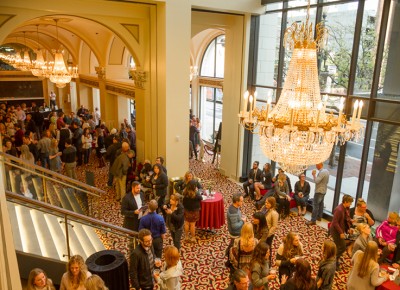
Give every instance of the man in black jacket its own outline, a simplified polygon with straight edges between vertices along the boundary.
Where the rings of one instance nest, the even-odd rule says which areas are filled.
[[[138,290],[153,290],[154,286],[153,279],[153,271],[157,266],[157,268],[161,267],[161,261],[159,260],[156,261],[156,258],[152,244],[152,236],[150,231],[146,229],[141,229],[138,234],[139,244],[131,254],[130,259],[130,268],[129,273],[132,285],[132,287]]]
[[[248,179],[247,181],[243,183],[243,188],[245,192],[244,198],[245,197],[250,196],[254,201],[254,186],[255,182],[260,182],[262,178],[262,171],[258,168],[259,164],[259,161],[254,161],[253,166],[253,168],[249,171],[248,175]]]
[[[134,231],[138,231],[139,226],[140,210],[145,204],[144,195],[140,188],[140,183],[135,180],[132,184],[131,192],[127,192],[127,193],[123,198],[121,204],[121,213],[124,217],[123,227]]]

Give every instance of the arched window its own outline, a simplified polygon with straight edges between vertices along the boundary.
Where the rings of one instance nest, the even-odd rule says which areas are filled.
[[[200,75],[206,77],[224,78],[224,70],[225,48],[225,35],[220,35],[212,40],[205,52],[203,58],[202,62]]]
[[[200,117],[202,124],[201,136],[205,141],[214,142],[216,133],[222,120],[223,96],[222,86],[218,85],[224,76],[225,45],[225,35],[220,35],[212,40],[208,46],[204,54],[200,70],[200,78],[205,77],[209,79],[215,78],[215,85],[207,81],[207,85],[202,85],[202,81],[200,80]]]

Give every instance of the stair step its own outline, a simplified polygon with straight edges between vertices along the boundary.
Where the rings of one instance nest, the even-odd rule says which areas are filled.
[[[31,213],[35,229],[41,248],[42,256],[54,259],[59,259],[59,255],[53,239],[51,238],[52,236],[44,213],[37,210],[31,210]]]
[[[34,177],[32,180],[37,196],[39,201],[43,201],[44,203],[43,183],[43,182],[41,178],[39,177]]]
[[[96,252],[96,250],[90,239],[87,235],[85,230],[83,228],[82,224],[81,224],[77,222],[71,222],[72,225],[74,225],[73,230],[75,233],[77,237],[77,241],[76,242],[80,244],[82,247],[87,257],[88,257],[94,253]]]
[[[74,189],[68,188],[64,188],[65,193],[72,207],[74,212],[82,214],[84,214],[80,205],[74,193]]]
[[[64,261],[68,261],[67,252],[66,240],[64,232],[65,223],[59,224],[61,223],[59,222],[64,220],[56,216],[49,214],[45,214],[44,216],[47,222],[51,236],[54,241],[58,254],[58,259]]]
[[[23,252],[29,253],[31,254],[42,255],[41,249],[35,231],[34,225],[32,220],[31,211],[30,209],[21,205],[17,205],[15,206],[18,224],[18,227],[20,231],[22,246]]]
[[[96,252],[100,251],[105,250],[105,249],[104,245],[100,239],[99,235],[97,234],[95,229],[89,226],[83,225],[82,226],[90,240],[96,251]]]
[[[46,181],[47,196],[50,203],[55,206],[61,207],[60,202],[57,197],[57,195],[55,191],[53,183],[50,181]]]
[[[69,241],[71,253],[71,255],[81,255],[84,260],[86,260],[87,257],[85,252],[77,235],[74,230],[75,224],[76,223],[71,222],[69,223],[74,225],[74,227],[69,226]],[[62,229],[64,233],[65,235],[65,227]]]
[[[7,202],[7,206],[11,224],[13,237],[14,242],[15,250],[19,251],[23,251],[22,243],[17,218],[15,206],[15,204],[11,202]]]
[[[68,198],[67,197],[63,188],[57,185],[55,185],[54,188],[60,202],[61,202],[61,206],[65,209],[72,211],[73,211],[73,209],[70,203]]]

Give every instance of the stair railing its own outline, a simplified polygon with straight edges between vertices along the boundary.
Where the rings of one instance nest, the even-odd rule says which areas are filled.
[[[88,210],[89,216],[93,216],[93,198],[99,198],[102,194],[106,194],[106,192],[93,186],[91,186],[79,181],[42,167],[37,165],[28,163],[21,159],[11,155],[5,153],[0,151],[0,161],[9,166],[9,168],[14,168],[19,169],[23,171],[37,176],[42,179],[44,199],[45,203],[49,203],[49,195],[47,186],[47,182],[50,181],[61,185],[65,187],[74,189],[89,196],[90,204]]]
[[[69,261],[71,254],[71,250],[69,238],[69,227],[71,227],[71,221],[83,224],[91,227],[126,239],[126,247],[127,251],[126,257],[129,258],[130,252],[136,247],[138,232],[133,231],[102,221],[77,213],[54,206],[50,204],[29,198],[19,194],[15,194],[7,190],[5,190],[7,201],[37,210],[41,211],[47,214],[57,216],[64,219],[59,223],[64,223],[65,227],[65,232],[66,254],[63,256],[67,256]],[[115,249],[115,242],[113,242],[109,249]]]

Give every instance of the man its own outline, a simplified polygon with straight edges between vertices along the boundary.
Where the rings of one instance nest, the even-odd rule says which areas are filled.
[[[26,132],[23,138],[23,144],[28,146],[30,151],[34,157],[35,163],[39,160],[39,155],[38,150],[36,145],[32,140],[30,135],[34,134],[31,132]]]
[[[352,223],[350,216],[350,207],[353,201],[353,197],[347,194],[342,197],[342,203],[335,208],[334,213],[333,219],[329,230],[337,249],[336,255],[337,265],[337,269],[339,266],[339,259],[346,249],[346,245],[345,241],[346,235],[349,231]]]
[[[129,274],[133,289],[134,288],[137,290],[153,290],[154,286],[153,271],[156,267],[161,267],[161,262],[157,260],[157,266],[156,263],[156,258],[152,244],[153,240],[152,236],[150,231],[146,229],[139,230],[138,236],[139,244],[131,254],[130,257],[130,265]]]
[[[134,150],[136,153],[136,133],[132,127],[131,125],[127,125],[126,130],[128,136],[127,137],[129,141],[131,150]]]
[[[76,167],[77,163],[76,164],[77,149],[72,145],[72,141],[69,137],[65,142],[65,148],[62,153],[61,160],[62,158],[62,165],[65,170],[65,172],[66,176],[71,177],[69,178],[77,179],[76,171]]]
[[[323,167],[323,162],[315,165],[319,172],[317,176],[315,168],[312,172],[313,178],[316,185],[314,197],[313,202],[313,207],[312,216],[310,221],[305,224],[310,225],[316,225],[316,220],[320,221],[322,218],[324,202],[324,198],[327,191],[327,187],[329,180],[329,171]]]
[[[240,236],[241,229],[246,220],[242,215],[240,208],[242,206],[243,202],[243,196],[239,193],[234,193],[232,199],[232,203],[229,207],[227,213],[228,230],[231,236]]]
[[[141,218],[139,224],[139,231],[144,228],[149,229],[151,233],[153,238],[153,244],[154,250],[156,257],[161,258],[163,246],[163,240],[165,237],[166,232],[166,228],[164,220],[162,216],[156,213],[158,206],[158,202],[154,199],[149,202],[149,213]]]
[[[50,100],[50,107],[53,109],[55,109],[56,103],[56,94],[52,91],[51,91],[49,96]]]
[[[73,134],[72,137],[72,141],[77,151],[77,166],[83,165],[82,164],[83,158],[82,143],[82,139],[83,131],[81,127],[74,121],[73,121],[71,125]]]
[[[129,150],[129,145],[127,142],[123,142],[121,147],[122,151],[120,155],[116,158],[110,170],[110,172],[114,178],[115,187],[116,193],[116,200],[118,201],[123,198],[126,193],[126,181],[128,170],[131,165],[130,159],[135,156],[134,150]]]
[[[243,188],[245,193],[244,197],[246,197],[250,195],[251,199],[255,200],[254,199],[254,186],[255,182],[260,182],[262,178],[262,171],[258,168],[259,164],[259,161],[254,161],[253,166],[253,168],[249,171],[248,175],[248,179],[247,181],[243,183]]]
[[[101,115],[98,108],[96,107],[94,112],[93,113],[94,120],[95,124],[95,126],[98,126],[102,124],[100,124],[101,116]]]
[[[64,119],[65,115],[63,112],[59,112],[58,114],[58,118],[56,122],[57,126],[57,129],[60,130],[63,128],[63,124],[65,125]]]
[[[45,168],[47,167],[47,164],[50,168],[50,161],[49,157],[51,145],[51,140],[50,138],[51,134],[49,130],[47,130],[43,133],[43,137],[38,141],[37,146],[38,151],[41,164],[42,167]]]
[[[167,170],[166,167],[162,164],[164,164],[164,158],[160,156],[156,158],[155,162],[156,164],[160,164],[161,165],[163,170],[166,175],[169,175],[167,174]]]
[[[139,225],[139,218],[140,210],[145,203],[144,196],[143,192],[142,192],[140,187],[140,183],[135,180],[132,184],[131,193],[127,193],[122,200],[121,205],[121,213],[124,217],[123,227],[134,231],[138,231]]]
[[[84,105],[81,105],[77,112],[77,117],[79,117],[84,116],[85,110],[85,109]]]
[[[36,123],[35,122],[32,118],[32,116],[29,112],[26,116],[25,123],[25,132],[28,131],[33,133],[37,133]]]
[[[106,153],[105,155],[106,159],[110,161],[109,170],[109,172],[107,186],[111,187],[113,184],[113,176],[111,172],[111,169],[117,157],[117,152],[121,150],[121,147],[122,145],[117,136],[114,136],[112,139],[112,145],[108,146],[107,149]]]
[[[233,282],[226,290],[244,290],[253,289],[251,288],[250,287],[250,283],[249,278],[246,272],[245,271],[241,269],[237,269],[233,274],[232,278]]]
[[[72,137],[72,133],[67,126],[65,122],[61,123],[61,129],[59,135],[59,140],[58,147],[60,152],[64,152],[63,151],[65,148],[65,143],[67,139],[71,139]]]

